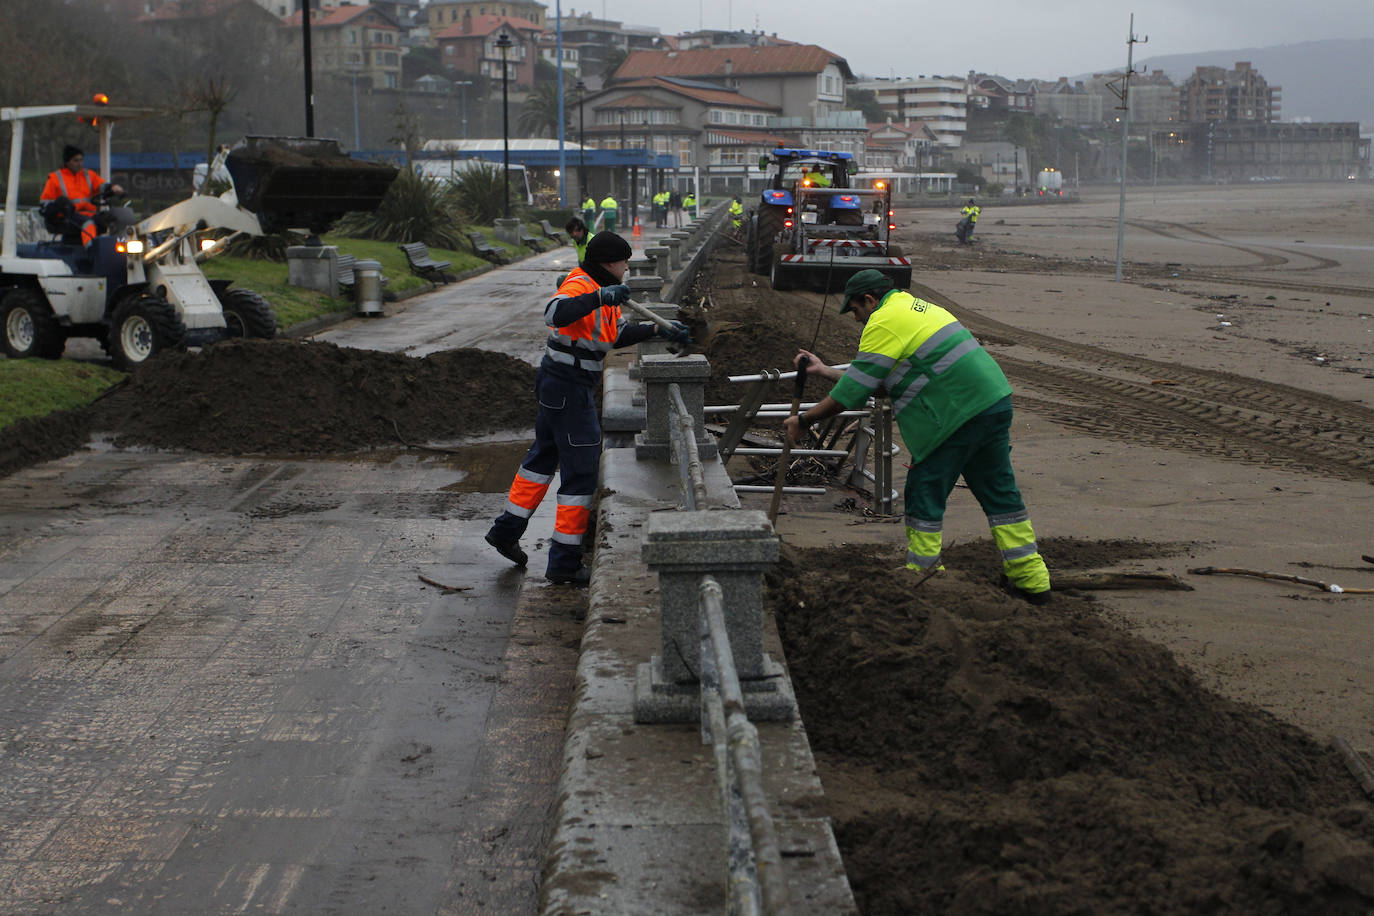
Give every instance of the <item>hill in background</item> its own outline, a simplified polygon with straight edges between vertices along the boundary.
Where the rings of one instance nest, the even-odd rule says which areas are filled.
[[[1165,71],[1175,83],[1185,80],[1199,66],[1221,66],[1231,69],[1237,61],[1249,61],[1271,85],[1279,85],[1282,90],[1280,119],[1310,118],[1315,121],[1360,121],[1367,129],[1374,128],[1374,67],[1369,66],[1374,57],[1374,38],[1311,41],[1270,47],[1209,51],[1151,57],[1137,61],[1138,66]]]

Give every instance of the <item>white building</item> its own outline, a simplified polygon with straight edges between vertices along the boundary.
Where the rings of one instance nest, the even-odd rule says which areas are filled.
[[[958,148],[967,129],[968,89],[965,78],[927,77],[922,76],[915,78],[879,79],[859,80],[850,88],[874,91],[879,106],[896,122],[908,119],[924,122],[936,135],[942,147]]]

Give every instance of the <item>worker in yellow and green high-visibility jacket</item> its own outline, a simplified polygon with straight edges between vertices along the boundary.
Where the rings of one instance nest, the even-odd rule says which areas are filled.
[[[602,219],[605,232],[615,232],[618,224],[618,203],[614,196],[609,194],[601,201]]]
[[[842,313],[850,312],[863,327],[858,352],[845,371],[827,366],[805,349],[798,354],[810,360],[807,371],[835,381],[834,387],[820,403],[784,422],[790,442],[799,442],[810,425],[845,410],[861,408],[870,396],[886,392],[912,463],[905,485],[907,567],[914,570],[942,569],[942,532],[946,501],[961,475],[982,507],[1000,554],[1006,581],[1015,593],[1037,604],[1048,600],[1051,582],[1010,463],[1011,385],[994,359],[947,309],[892,288],[891,280],[875,269],[858,271],[845,285]]]

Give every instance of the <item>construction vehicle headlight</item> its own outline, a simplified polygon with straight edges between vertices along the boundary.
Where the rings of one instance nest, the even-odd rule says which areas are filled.
[[[218,243],[213,239],[202,239],[200,242],[200,247],[203,252],[214,247]]]
[[[128,253],[133,254],[140,254],[144,252],[145,248],[143,241],[140,239],[128,239],[123,245],[124,250]]]
[[[784,221],[784,228],[789,229],[793,227],[793,221],[789,219]]]
[[[817,213],[810,211],[802,213],[802,220],[804,223],[813,224],[817,222]]]
[[[875,189],[881,190],[886,187],[884,181],[878,181],[874,185]]]

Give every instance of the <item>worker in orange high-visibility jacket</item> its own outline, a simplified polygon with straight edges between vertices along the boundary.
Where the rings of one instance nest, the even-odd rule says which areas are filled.
[[[40,203],[66,210],[65,231],[71,235],[80,234],[81,245],[85,245],[108,228],[98,210],[96,198],[105,182],[99,174],[84,167],[84,152],[75,146],[68,145],[63,148],[63,167],[49,174],[40,196]],[[112,196],[122,196],[124,192],[121,186],[114,184],[107,189]],[[64,199],[70,203],[69,208],[59,203]]]
[[[674,321],[673,331],[661,330],[652,324],[626,322],[619,306],[630,298],[630,289],[622,284],[632,252],[630,244],[614,232],[599,232],[587,244],[584,259],[563,281],[543,313],[549,332],[535,383],[538,412],[535,425],[535,439],[515,475],[505,506],[485,538],[502,556],[523,567],[529,559],[519,542],[557,472],[560,479],[546,578],[555,584],[587,585],[591,574],[582,562],[582,542],[588,527],[601,454],[601,432],[593,395],[601,383],[604,358],[611,349],[634,345],[656,334],[682,344],[691,338],[686,326]]]

